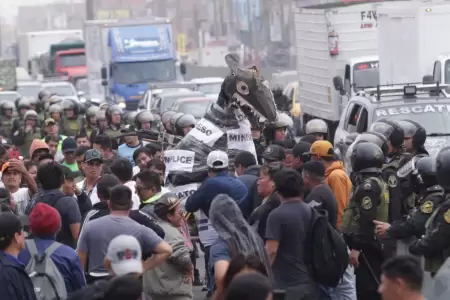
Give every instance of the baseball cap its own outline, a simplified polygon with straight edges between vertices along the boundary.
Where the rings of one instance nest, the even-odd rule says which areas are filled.
[[[207,158],[207,165],[209,168],[216,169],[220,169],[225,168],[229,166],[229,162],[228,155],[226,152],[220,150],[216,150],[211,152],[210,152]]]
[[[96,160],[102,162],[103,162],[103,158],[101,153],[97,150],[95,149],[91,149],[85,152],[87,153],[84,154],[84,158],[83,160],[84,162],[88,162]]]
[[[303,141],[299,141],[293,148],[292,152],[294,157],[304,157],[305,155],[307,156],[311,148],[311,143],[310,143]]]
[[[304,163],[302,167],[304,171],[306,171],[319,177],[325,177],[325,171],[326,171],[325,167],[323,163],[319,161],[311,161]]]
[[[63,153],[71,152],[75,152],[75,151],[77,147],[76,141],[72,138],[67,138],[63,140],[61,148]]]
[[[51,124],[54,125],[52,124],[56,124],[56,121],[52,118],[47,118],[44,122],[45,126],[47,126]]]
[[[109,261],[111,265],[111,268],[115,275],[120,276],[132,273],[143,273],[142,256],[142,252],[140,244],[137,239],[133,236],[129,235],[120,235],[112,239],[108,247],[106,257]]]
[[[285,150],[282,146],[273,144],[268,146],[265,149],[262,156],[266,163],[267,162],[283,161],[286,157],[286,153]]]
[[[9,162],[5,162],[5,164],[4,162],[1,168],[1,170],[2,174],[6,172],[6,171],[9,166]]]
[[[311,146],[310,151],[307,153],[310,155],[316,155],[320,157],[332,157],[334,156],[334,152],[332,144],[330,142],[323,140],[322,140],[314,142]]]

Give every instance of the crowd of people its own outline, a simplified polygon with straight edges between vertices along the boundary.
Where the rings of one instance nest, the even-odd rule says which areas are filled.
[[[191,196],[183,197],[166,184],[164,149],[174,143],[173,137],[150,140],[132,132],[159,127],[166,133],[182,137],[195,127],[195,119],[169,111],[157,119],[149,111],[124,117],[119,107],[88,108],[84,117],[70,99],[57,103],[47,99],[48,106],[41,121],[35,104],[17,101],[18,116],[13,118],[13,108],[1,104],[3,140],[0,150],[1,177],[0,200],[0,296],[4,300],[97,299],[123,299],[186,300],[194,298],[193,287],[202,285],[208,299],[243,300],[289,299],[304,300],[352,299],[421,300],[424,274],[419,258],[425,256],[425,269],[435,276],[447,257],[446,229],[450,228],[450,214],[445,195],[450,183],[445,176],[450,170],[450,148],[446,148],[437,156],[438,164],[425,153],[422,126],[412,121],[393,122],[384,120],[374,123],[369,132],[360,135],[348,149],[349,157],[339,158],[328,139],[328,127],[324,121],[316,119],[306,123],[305,133],[298,142],[290,138],[287,129],[291,123],[282,112],[269,128],[251,128],[256,152],[240,151],[231,161],[226,151],[214,150],[207,155],[208,176]],[[333,248],[315,248],[320,220],[325,220],[324,230],[335,234]],[[320,271],[314,262],[320,253],[336,250],[341,241],[345,251],[328,262],[330,269]],[[414,237],[406,255],[399,255],[397,241]],[[333,284],[317,275],[326,272],[339,275]],[[199,270],[196,263],[202,253],[206,270]],[[344,266],[339,271],[333,266]],[[12,126],[5,127],[9,119]]]

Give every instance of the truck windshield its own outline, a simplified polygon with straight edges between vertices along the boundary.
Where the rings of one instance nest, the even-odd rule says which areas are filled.
[[[446,60],[445,65],[445,84],[450,84],[450,60]]]
[[[183,113],[185,114],[189,114],[193,116],[197,119],[199,119],[203,117],[206,112],[207,109],[212,102],[212,101],[208,100],[206,101],[194,101],[182,102],[179,107],[178,111]]]
[[[76,96],[75,89],[68,85],[52,85],[54,86],[48,85],[50,86],[45,86],[45,89],[51,94],[55,94],[59,96]]]
[[[154,82],[167,82],[176,80],[175,64],[173,60],[166,60],[162,61],[155,61],[133,62],[125,62],[113,64],[112,75],[117,84],[134,84]]]
[[[378,61],[369,61],[371,62],[366,62],[355,64],[353,67],[353,84],[355,88],[368,87],[376,87],[379,83],[379,74]]]
[[[68,54],[60,56],[60,63],[61,67],[83,66],[87,65],[86,64],[86,59],[85,54]]]
[[[206,84],[199,84],[197,90],[204,93],[205,94],[219,94],[221,90],[222,83],[210,83]]]
[[[406,119],[413,120],[424,127],[428,135],[438,134],[450,134],[450,107],[449,103],[440,103],[438,104],[420,104],[396,106],[383,107],[375,110],[374,117],[374,121],[382,118],[386,118],[392,120],[402,120]]]
[[[41,90],[43,89],[42,86],[38,85],[19,85],[17,88],[17,92],[21,95],[27,97],[36,97]]]

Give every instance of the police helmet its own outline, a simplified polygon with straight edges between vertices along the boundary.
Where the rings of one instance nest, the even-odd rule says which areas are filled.
[[[116,113],[119,113],[121,116],[123,112],[121,107],[117,105],[112,105],[107,107],[105,114],[108,122],[109,123],[113,122],[112,121],[112,115]]]
[[[273,122],[268,123],[266,126],[266,128],[273,129],[284,128],[293,126],[293,122],[292,118],[285,113],[283,112],[277,112],[277,116],[275,121]]]
[[[309,121],[308,121],[305,127],[305,132],[307,135],[310,134],[321,134],[326,135],[328,132],[328,126],[326,122],[324,120],[320,119],[313,119]]]
[[[153,114],[151,112],[147,111],[142,111],[138,113],[136,117],[136,127],[140,129],[142,124],[144,123],[151,122],[154,120]]]
[[[14,105],[11,101],[5,101],[1,103],[1,108],[4,110],[2,111],[7,110],[14,110],[15,106]]]
[[[61,106],[64,111],[69,110],[74,110],[75,112],[76,106],[77,106],[75,102],[70,99],[66,99],[62,101]]]
[[[55,113],[60,113],[62,112],[62,108],[61,108],[60,104],[54,104],[50,105],[50,106],[48,110],[50,114]]]
[[[176,112],[175,111],[167,110],[169,111],[164,111],[161,116],[161,121],[164,123],[169,122],[174,114],[176,114]]]
[[[104,110],[100,110],[96,112],[95,116],[97,121],[102,121],[107,120],[106,117],[106,111]]]
[[[188,114],[184,114],[177,120],[175,125],[180,128],[191,127],[189,126],[193,127],[196,125],[197,121],[192,115]]]
[[[16,100],[17,108],[18,110],[23,109],[30,109],[30,104],[28,100],[29,99],[24,98],[20,98]]]
[[[449,177],[450,171],[450,147],[448,146],[443,148],[439,151],[439,152],[436,157],[436,177],[439,185],[447,191],[449,191],[450,189],[450,175]]]
[[[436,161],[434,157],[426,156],[413,157],[414,163],[414,167],[415,171],[413,173],[416,178],[418,183],[426,187],[426,188],[431,187],[437,185],[436,170]]]
[[[38,100],[36,98],[32,97],[28,97],[28,102],[29,100],[30,105],[34,105],[37,106],[38,104]]]
[[[99,105],[100,110],[104,110],[106,111],[108,109],[109,105],[107,102],[104,102]]]
[[[172,128],[175,128],[175,125],[177,121],[180,117],[184,115],[184,114],[180,112],[176,112],[178,113],[173,114],[171,118],[170,119],[170,124]]]
[[[136,111],[132,111],[134,112],[129,112],[126,117],[125,119],[126,119],[127,124],[131,124],[132,125],[136,124],[136,116],[140,113]]]
[[[95,117],[97,112],[101,109],[100,108],[96,106],[91,106],[87,109],[86,114],[86,116],[89,117]]]
[[[424,146],[426,139],[426,130],[418,123],[414,121],[410,120],[401,120],[396,122],[401,126],[404,131],[404,134],[405,138],[411,138],[412,140],[412,145],[414,149],[418,149]]]
[[[28,110],[24,115],[24,119],[26,120],[31,119],[36,119],[37,121],[38,116],[37,112],[33,110]]]
[[[38,97],[39,101],[44,101],[44,102],[48,100],[50,96],[50,93],[46,90],[44,90],[46,89],[42,90],[38,93]]]
[[[84,115],[86,112],[86,107],[84,103],[79,102],[75,100],[73,101],[76,103],[77,107],[77,113],[81,115]]]
[[[351,161],[351,165],[353,172],[366,173],[374,173],[381,172],[381,169],[384,163],[384,156],[381,148],[373,143],[369,142],[358,142],[354,147],[352,151]]]
[[[48,100],[49,105],[62,102],[63,99],[60,96],[56,95],[51,95]]]
[[[390,141],[391,145],[395,148],[399,148],[403,145],[405,137],[404,131],[402,127],[395,121],[384,119],[380,119],[373,123],[368,131],[380,133],[385,136],[388,141]]]
[[[389,149],[388,145],[388,141],[385,136],[377,132],[364,132],[359,135],[355,140],[356,143],[362,141],[374,143],[376,145],[380,147],[383,152],[383,155],[386,156],[388,155]]]

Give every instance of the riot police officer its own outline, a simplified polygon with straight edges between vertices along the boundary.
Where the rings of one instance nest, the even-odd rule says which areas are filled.
[[[131,124],[135,124],[137,129],[140,130],[148,130],[152,129],[152,123],[154,119],[152,113],[148,111],[140,111],[135,117],[135,123],[128,123]]]
[[[11,137],[13,125],[13,118],[14,104],[9,101],[5,101],[0,104],[0,113],[1,131],[0,129],[1,135],[5,138],[10,139]]]
[[[444,189],[444,200],[441,204],[430,216],[425,225],[425,235],[420,239],[415,242],[409,247],[409,251],[415,255],[423,255],[425,258],[425,270],[429,271],[434,276],[441,266],[450,255],[450,175],[450,147],[444,147],[439,153],[436,158],[436,173],[437,183]],[[430,207],[423,207],[428,211]]]
[[[12,132],[16,131],[23,127],[24,123],[24,117],[26,113],[30,108],[30,106],[29,101],[25,98],[17,98],[15,102],[16,108],[18,112],[18,114],[16,118],[14,118],[13,123],[13,127]]]
[[[59,124],[61,120],[62,109],[60,105],[61,104],[56,103],[51,105],[50,105],[48,109],[48,113],[49,117],[55,120]]]
[[[384,119],[382,119],[373,123],[369,131],[377,132],[383,134],[388,141],[388,155],[385,163],[383,166],[383,178],[389,187],[390,203],[390,210],[389,223],[398,220],[405,216],[409,213],[409,197],[411,194],[410,190],[404,191],[397,174],[398,169],[412,157],[404,151],[404,130],[397,122]]]
[[[183,137],[187,135],[195,126],[197,122],[197,121],[194,116],[193,116],[189,114],[184,114],[177,119],[175,123],[175,131],[176,135],[183,136]]]
[[[391,226],[387,223],[376,221],[377,226],[376,229],[378,235],[400,240],[416,238],[420,238],[425,232],[425,225],[428,219],[433,212],[444,200],[444,192],[441,186],[439,186],[437,181],[435,159],[428,156],[424,156],[420,157],[416,156],[403,166],[402,166],[398,172],[399,177],[411,176],[412,180],[413,190],[418,196],[418,206],[411,211],[406,221],[402,222],[394,222]]]
[[[282,112],[278,112],[275,122],[270,122],[266,124],[263,130],[263,134],[265,139],[266,146],[271,144],[275,141],[281,141],[285,140],[287,131],[288,128],[293,126],[293,122],[292,118],[287,115],[288,114]]]
[[[161,120],[165,131],[169,134],[174,134],[174,130],[171,126],[171,122],[170,122],[173,115],[177,113],[174,111],[169,110],[164,112],[163,112],[161,116]]]
[[[121,131],[122,127],[121,122],[122,109],[117,105],[113,105],[108,107],[105,113],[108,124],[107,128],[105,130],[105,134],[111,137],[112,143],[112,148],[117,151],[119,144],[123,143],[123,139],[117,139],[118,136],[121,135]]]
[[[97,126],[97,122],[96,115],[98,111],[100,111],[99,107],[95,106],[91,106],[87,109],[85,117],[86,131],[87,136],[90,136],[92,132]]]
[[[355,267],[357,298],[366,300],[381,299],[377,291],[381,271],[380,267],[383,261],[383,255],[381,243],[376,239],[373,220],[381,220],[387,223],[389,211],[389,194],[387,185],[383,180],[381,171],[384,161],[384,157],[383,152],[380,147],[370,142],[360,142],[353,149],[351,162],[355,180],[353,192],[348,206],[344,212],[341,229],[351,251],[350,256],[350,263]]]
[[[184,114],[180,112],[176,112],[178,113],[173,114],[171,118],[170,119],[170,128],[174,135],[180,136],[182,135],[177,134],[175,125],[177,121],[180,117],[184,115]]]
[[[24,120],[24,125],[21,127],[14,130],[11,138],[13,143],[19,150],[19,155],[26,157],[29,155],[30,147],[34,139],[39,139],[41,136],[41,129],[37,125],[38,119],[38,115],[34,110],[30,110],[25,113]]]
[[[420,155],[424,154],[428,155],[428,153],[424,146],[426,139],[427,134],[425,129],[418,123],[414,121],[410,120],[401,120],[396,122],[401,126],[404,131],[405,137],[405,147],[407,152],[413,155]]]
[[[50,94],[47,90],[43,89],[45,90],[41,90],[38,94],[38,100],[42,103],[40,104],[45,104],[49,99],[51,95]]]
[[[308,121],[305,127],[305,131],[306,135],[313,135],[315,136],[317,140],[324,140],[328,139],[328,126],[326,122],[324,120],[320,119],[313,119],[309,121]]]
[[[76,101],[71,99],[66,99],[62,101],[61,106],[63,111],[63,115],[61,121],[61,128],[62,134],[70,137],[75,137],[85,125],[84,118],[80,114],[79,107]]]

